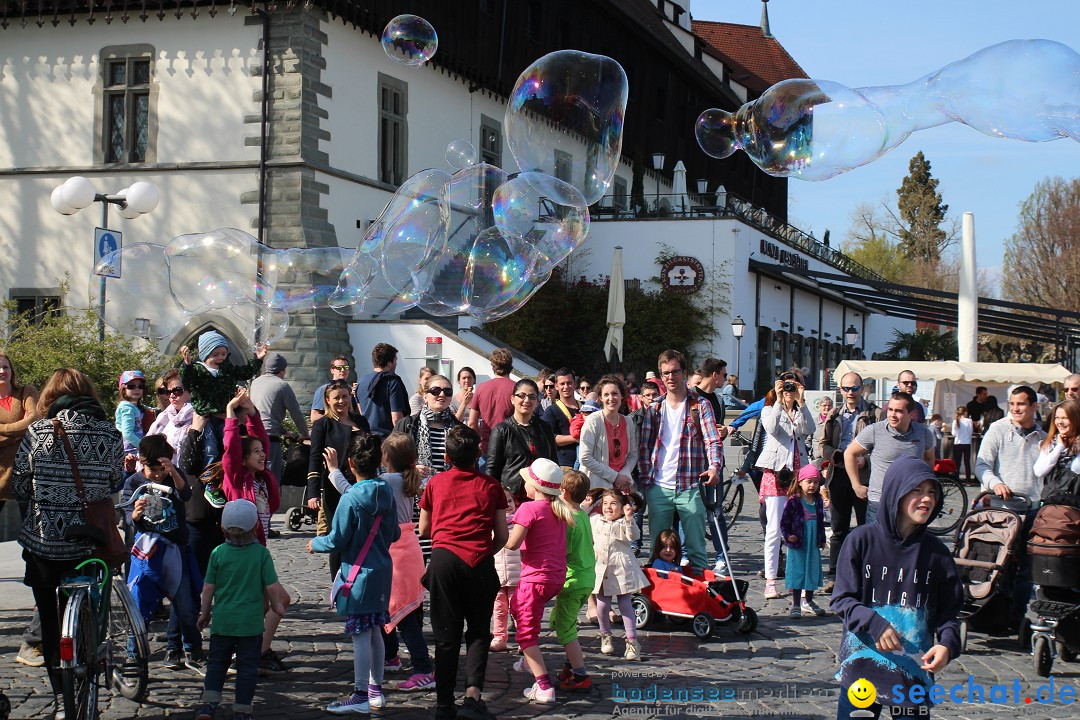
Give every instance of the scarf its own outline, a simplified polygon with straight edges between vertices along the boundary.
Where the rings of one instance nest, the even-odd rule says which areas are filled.
[[[425,405],[421,408],[417,430],[418,464],[432,468],[429,425],[433,423],[440,424],[445,428],[449,427],[455,418],[452,411],[448,408],[438,413],[434,412]]]
[[[104,420],[109,419],[98,401],[92,397],[86,396],[71,396],[65,395],[57,398],[49,407],[46,417],[50,419],[56,417],[60,411],[67,410],[84,414],[97,419]]]

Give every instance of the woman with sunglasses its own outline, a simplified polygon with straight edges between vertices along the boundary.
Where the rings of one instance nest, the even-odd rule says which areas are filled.
[[[457,419],[462,422],[466,422],[466,416],[474,394],[476,383],[476,375],[472,368],[465,366],[460,369],[457,374],[457,378],[460,389],[451,401],[450,407]]]
[[[128,370],[121,373],[118,385],[121,397],[115,412],[115,425],[123,437],[125,454],[137,454],[139,443],[155,419],[156,414],[153,409],[143,404],[147,384],[144,374],[139,370]]]
[[[339,486],[332,483],[324,455],[326,450],[331,448],[337,451],[337,458],[347,458],[350,441],[355,433],[370,433],[369,423],[363,416],[353,410],[352,401],[352,384],[345,380],[335,379],[326,385],[323,393],[324,415],[312,424],[310,434],[311,445],[307,481],[307,506],[313,510],[322,509],[328,523],[332,521],[341,497],[355,481],[348,463],[343,463],[338,466],[345,480],[344,484]],[[331,578],[335,578],[341,563],[340,553],[330,552],[329,560]]]
[[[604,375],[596,385],[602,408],[601,412],[589,414],[582,427],[579,450],[581,470],[589,477],[591,489],[615,489],[627,493],[633,488],[632,474],[638,460],[638,427],[627,416],[620,413],[626,393],[626,386],[621,379],[613,375]]]
[[[557,463],[555,438],[552,428],[535,414],[539,404],[539,389],[534,380],[526,378],[515,383],[511,399],[513,414],[493,428],[489,441],[486,472],[500,481],[505,488],[513,493],[518,504],[525,500],[524,485],[519,471],[529,467],[537,458],[546,458]]]
[[[157,383],[157,394],[160,411],[149,429],[148,434],[164,434],[170,446],[176,449],[173,459],[174,464],[179,464],[179,453],[190,430],[194,413],[190,400],[190,394],[179,380],[179,371],[171,368]]]
[[[450,409],[453,392],[450,380],[444,376],[433,374],[428,377],[425,389],[425,404],[417,413],[401,419],[395,426],[395,432],[402,432],[412,438],[416,445],[418,453],[417,469],[422,479],[426,479],[446,469],[445,458],[445,439],[447,431],[452,427],[463,423]]]

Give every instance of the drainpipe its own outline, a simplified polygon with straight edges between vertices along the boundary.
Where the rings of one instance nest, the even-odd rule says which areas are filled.
[[[271,66],[271,56],[269,47],[270,37],[270,16],[265,8],[256,10],[262,17],[263,32],[262,37],[263,56],[262,77],[262,90],[260,120],[260,145],[257,237],[260,242],[265,242],[264,237],[266,202],[268,139],[269,78]]]

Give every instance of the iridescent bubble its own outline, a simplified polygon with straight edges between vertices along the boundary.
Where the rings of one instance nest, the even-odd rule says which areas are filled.
[[[396,62],[415,67],[420,67],[435,55],[438,45],[438,37],[432,25],[424,19],[415,15],[403,14],[395,17],[385,26],[381,39],[382,46],[387,56]]]
[[[270,306],[281,309],[287,312],[309,310],[320,307],[328,307],[329,299],[336,289],[338,280],[347,264],[351,261],[354,251],[347,248],[329,247],[323,248],[289,249],[278,250],[267,264],[272,265],[277,275],[277,283],[274,288]]]
[[[437,223],[442,220],[443,206],[446,200],[451,175],[445,171],[433,169],[425,169],[409,177],[397,190],[378,217],[368,228],[358,250],[365,253],[377,254],[381,252],[388,231],[402,223],[412,222],[423,227],[426,233],[438,232]],[[417,213],[428,216],[433,222],[424,222],[414,219],[410,220],[408,216]],[[430,215],[433,207],[437,210],[436,215]]]
[[[463,169],[477,162],[477,153],[475,148],[469,141],[462,139],[456,139],[447,144],[445,155],[448,164],[456,170]]]
[[[907,85],[851,89],[830,81],[796,79],[783,81],[732,114],[714,108],[701,113],[694,129],[700,147],[712,157],[728,157],[735,148],[744,150],[759,167],[773,175],[820,181],[871,162],[903,142],[913,132],[956,120],[990,136],[1038,142],[1068,137],[1080,141],[1080,54],[1060,43],[1046,40],[1013,40],[991,46]]]
[[[492,202],[495,225],[507,236],[522,238],[536,253],[534,273],[539,276],[547,273],[582,243],[588,234],[590,223],[589,211],[577,189],[557,179],[537,173],[523,173],[498,188]],[[539,192],[537,186],[546,188],[546,195]]]
[[[503,304],[486,310],[473,309],[469,314],[485,323],[494,322],[515,312],[525,305],[550,278],[550,270],[548,272],[523,284],[521,288]]]
[[[357,252],[348,265],[339,276],[336,290],[329,296],[328,305],[337,312],[344,315],[352,315],[355,308],[362,304],[372,277],[379,271],[377,261],[368,254]]]
[[[177,303],[191,314],[249,303],[266,306],[270,303],[277,280],[276,272],[275,251],[245,232],[232,228],[223,228],[208,232],[182,235],[175,238],[164,248],[169,270],[169,287]]]
[[[165,250],[162,246],[144,243],[136,243],[127,245],[103,257],[93,270],[89,283],[89,303],[108,326],[127,335],[159,340],[173,337],[188,321],[190,316],[178,305],[167,291],[168,273]],[[102,313],[101,278],[95,273],[106,266],[120,270],[120,278],[108,278],[105,285],[104,313]]]
[[[505,119],[507,145],[522,171],[570,178],[570,183],[581,192],[587,204],[594,204],[607,192],[620,161],[623,123],[628,91],[626,76],[621,66],[609,57],[570,50],[549,53],[536,61],[519,76],[508,103]]]
[[[289,326],[289,314],[281,309],[267,307],[253,303],[244,303],[227,308],[216,322],[230,322],[235,326],[236,336],[248,338],[250,342],[249,349],[253,351],[259,342],[270,345],[284,337]]]
[[[517,238],[504,236],[497,228],[492,227],[485,230],[477,236],[467,262],[463,292],[469,306],[468,313],[475,316],[507,302],[528,282],[533,264],[534,254],[523,241]]]
[[[400,291],[422,290],[430,280],[430,267],[439,257],[445,246],[450,220],[450,208],[448,200],[449,175],[435,188],[414,197],[407,207],[393,223],[387,225],[380,247],[380,265],[384,278],[390,287]]]

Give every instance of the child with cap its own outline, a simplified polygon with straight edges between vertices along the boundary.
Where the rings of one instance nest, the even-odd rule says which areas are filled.
[[[520,549],[522,567],[518,587],[511,601],[511,611],[516,621],[516,639],[524,656],[513,666],[516,671],[530,671],[535,679],[535,683],[524,691],[524,696],[538,703],[554,703],[555,692],[539,647],[539,632],[546,602],[558,596],[566,580],[566,526],[573,526],[576,522],[573,509],[560,498],[563,470],[555,462],[541,457],[519,472],[523,480],[527,497],[533,501],[521,504],[513,517],[514,527],[506,544],[508,549]]]
[[[207,428],[204,432],[204,467],[221,459],[224,427],[224,414],[227,405],[234,395],[238,384],[245,382],[256,376],[267,353],[267,344],[261,343],[256,345],[254,359],[244,365],[234,365],[226,362],[230,354],[227,340],[221,333],[211,330],[200,336],[198,343],[198,363],[193,363],[190,348],[186,345],[180,348],[182,362],[179,368],[181,384],[190,392],[194,412],[208,418]]]
[[[825,611],[814,603],[812,594],[822,586],[821,550],[825,545],[824,500],[820,492],[822,478],[819,469],[811,463],[800,467],[797,481],[791,484],[782,514],[780,524],[781,537],[788,548],[785,578],[787,589],[791,592],[792,604],[789,610],[789,617],[824,615]]]
[[[263,633],[263,610],[267,602],[279,616],[285,612],[278,599],[284,594],[276,574],[270,552],[256,539],[255,528],[259,521],[257,510],[253,502],[241,499],[228,502],[222,512],[222,527],[227,541],[215,549],[211,556],[203,588],[198,625],[199,629],[211,628],[209,656],[201,701],[194,720],[213,720],[221,697],[226,673],[234,652],[236,660],[236,700],[233,706],[235,720],[251,720]]]
[[[146,382],[144,374],[139,370],[128,370],[121,373],[118,385],[121,398],[115,412],[115,427],[123,435],[125,453],[137,453],[140,442],[144,436],[146,430],[153,421],[155,414],[154,410],[142,404],[142,400],[145,396]]]

